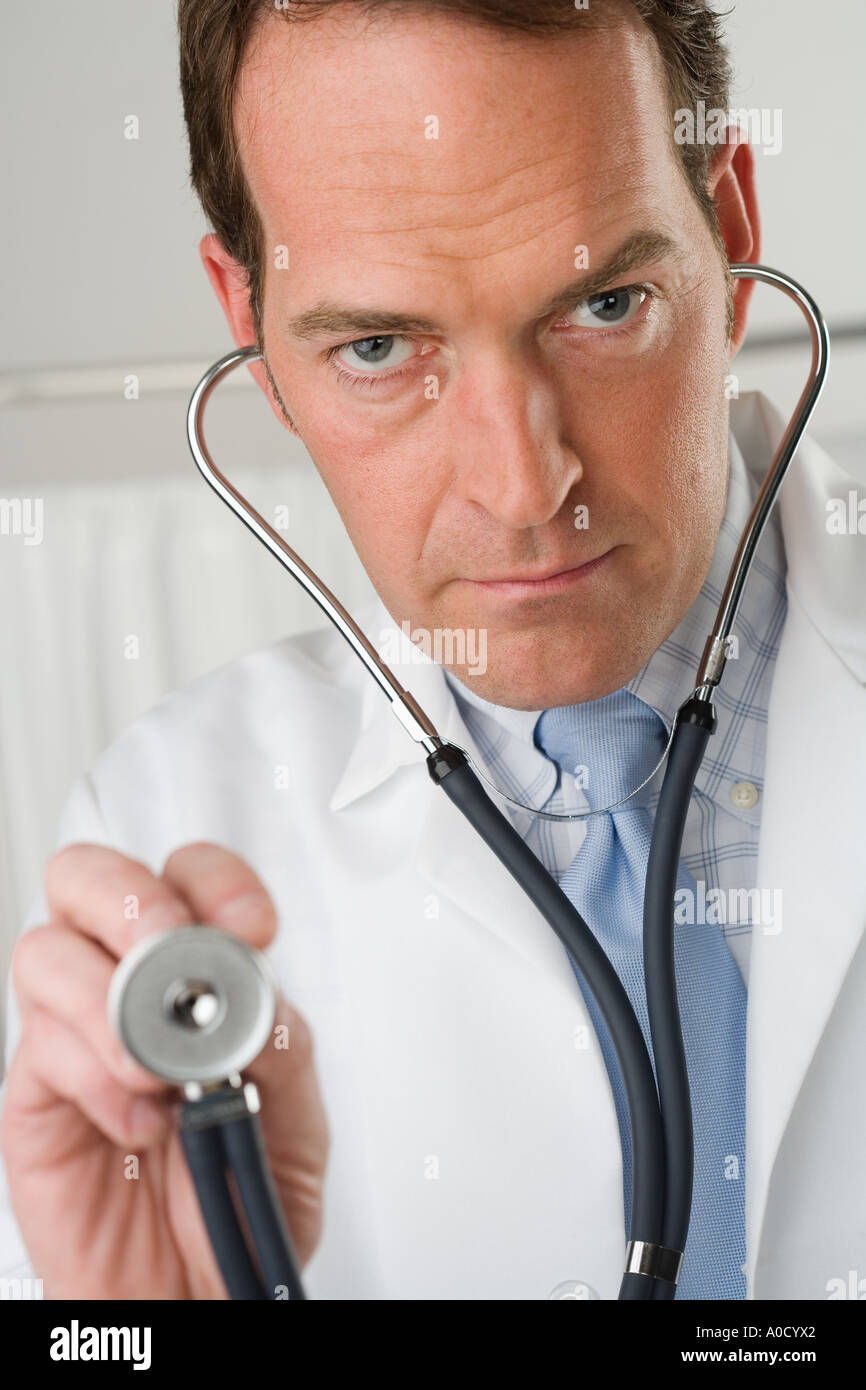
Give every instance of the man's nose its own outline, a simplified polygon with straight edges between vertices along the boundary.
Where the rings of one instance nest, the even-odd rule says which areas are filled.
[[[503,524],[517,528],[543,525],[558,515],[569,493],[583,476],[582,464],[570,440],[558,385],[540,365],[516,357],[476,362],[458,383],[457,417],[454,447],[458,465],[457,489],[462,499],[476,502]]]

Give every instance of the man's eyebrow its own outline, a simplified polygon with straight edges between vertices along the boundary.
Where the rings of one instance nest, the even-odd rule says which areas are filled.
[[[429,319],[381,309],[358,309],[341,306],[328,301],[322,301],[288,321],[287,331],[295,338],[306,340],[322,335],[359,336],[371,334],[393,335],[414,333],[419,335],[440,333],[440,327]]]
[[[321,335],[338,336],[424,334],[435,335],[443,330],[431,319],[387,310],[346,307],[327,301],[320,302],[289,320],[286,326],[290,335],[298,339],[307,340]],[[681,260],[682,252],[673,238],[662,232],[639,232],[632,234],[599,268],[589,270],[556,293],[535,317],[543,318],[572,308],[581,301],[603,292],[612,281],[639,266],[667,257]]]
[[[542,318],[571,309],[579,302],[601,294],[611,286],[611,282],[641,266],[667,258],[683,260],[683,253],[678,243],[665,232],[638,232],[633,234],[615,250],[605,263],[596,269],[591,269],[555,294],[537,316]]]

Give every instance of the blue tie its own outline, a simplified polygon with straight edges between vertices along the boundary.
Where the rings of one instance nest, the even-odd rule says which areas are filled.
[[[744,1299],[746,1295],[744,1215],[745,1071],[746,994],[740,973],[718,925],[696,922],[697,884],[680,863],[674,945],[679,1000],[693,1111],[695,1159],[691,1222],[676,1299]],[[651,1051],[643,969],[642,936],[643,898],[653,819],[647,787],[616,811],[586,818],[587,836],[559,883],[601,944],[624,985]],[[628,793],[652,771],[666,743],[665,725],[653,709],[625,689],[598,700],[543,712],[535,729],[536,744],[583,788],[591,809],[607,806]],[[625,1091],[614,1050],[599,1010],[569,955],[597,1033],[611,1082],[622,1142],[626,1218],[631,1202],[631,1140]]]

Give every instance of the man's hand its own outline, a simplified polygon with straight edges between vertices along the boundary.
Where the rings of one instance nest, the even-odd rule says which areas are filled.
[[[49,922],[22,935],[11,963],[21,1018],[21,1037],[9,1069],[2,1127],[2,1145],[14,1210],[35,1270],[49,1299],[225,1299],[225,1288],[209,1244],[171,1113],[178,1092],[153,1078],[128,1056],[111,1028],[106,1011],[107,989],[117,962],[134,943],[155,931],[200,922],[222,927],[258,950],[267,946],[277,930],[274,908],[259,879],[238,856],[214,844],[188,844],[171,855],[160,878],[120,853],[87,843],[66,847],[50,860],[45,874]],[[289,1048],[267,1047],[247,1070],[262,1096],[261,1122],[269,1161],[300,1266],[309,1261],[321,1234],[323,1181],[329,1142],[327,1123],[314,1069],[312,1036],[304,1020],[280,997],[275,1022],[288,1026]],[[138,919],[126,920],[124,907],[137,898]]]

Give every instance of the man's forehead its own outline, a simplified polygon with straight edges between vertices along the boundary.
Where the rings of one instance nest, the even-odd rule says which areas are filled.
[[[669,175],[673,159],[663,77],[652,37],[636,21],[542,40],[427,14],[391,15],[386,25],[361,25],[345,5],[318,21],[293,25],[274,15],[263,23],[249,51],[238,84],[234,125],[253,196],[267,227],[277,236],[335,236],[430,231],[440,242],[452,230],[464,241],[473,226],[493,232],[497,224],[505,245],[540,212],[542,222],[598,206],[630,185]]]

